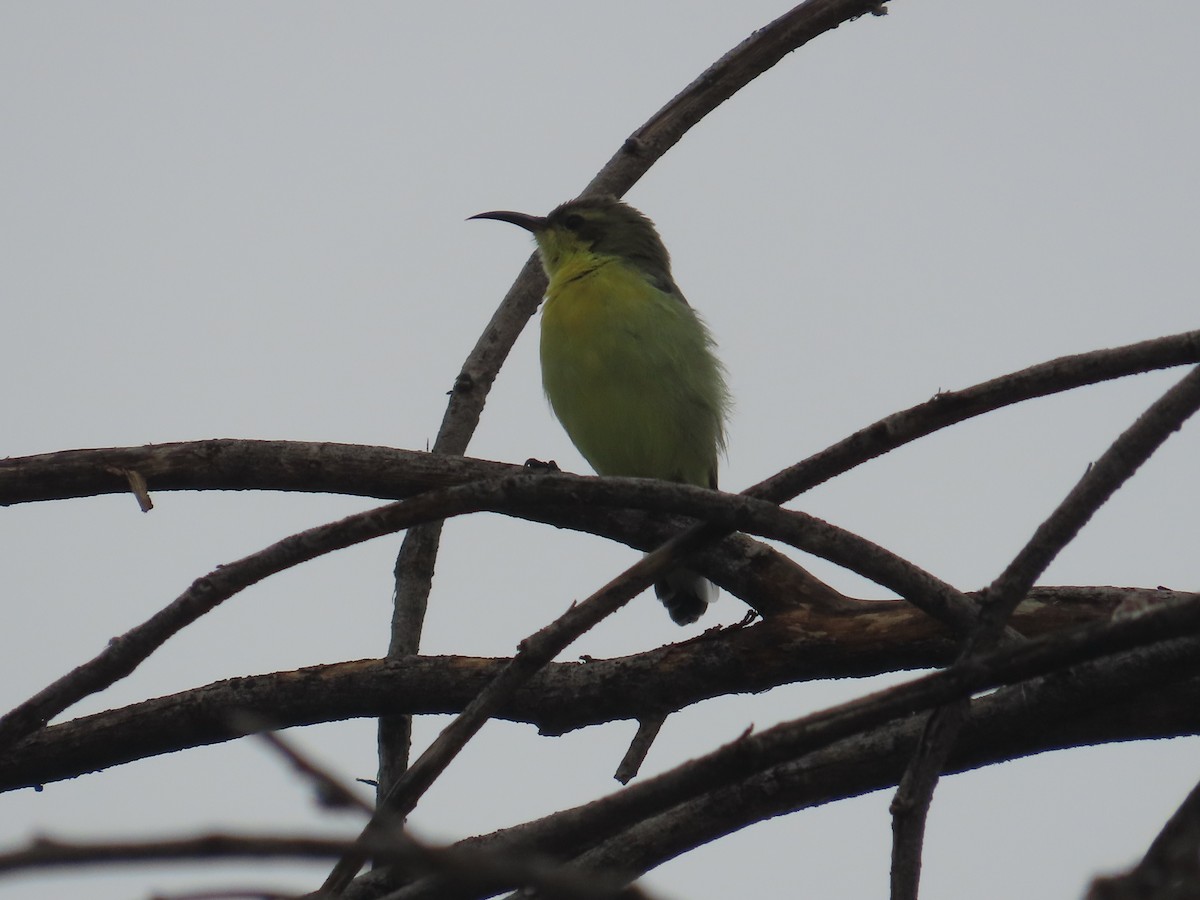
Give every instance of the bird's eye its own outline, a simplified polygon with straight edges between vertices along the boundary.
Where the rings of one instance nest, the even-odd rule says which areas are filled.
[[[578,230],[584,223],[584,217],[578,214],[570,214],[563,220],[566,227],[572,230]]]

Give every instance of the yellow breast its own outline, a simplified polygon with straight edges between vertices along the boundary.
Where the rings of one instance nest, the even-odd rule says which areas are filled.
[[[617,260],[597,261],[593,257],[587,264],[565,265],[553,274],[542,315],[541,356],[544,388],[554,411],[578,449],[598,473],[662,478],[707,486],[714,474],[721,437],[722,396],[714,396],[717,369],[703,327],[683,300],[658,289],[634,269]]]

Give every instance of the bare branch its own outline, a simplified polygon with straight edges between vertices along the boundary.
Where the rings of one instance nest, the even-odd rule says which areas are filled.
[[[121,841],[90,843],[38,838],[24,848],[0,854],[0,873],[55,867],[154,861],[159,862],[223,858],[230,859],[304,859],[333,857],[344,850],[348,843],[345,838],[335,837],[260,835],[237,835],[217,833],[197,837],[144,841]],[[381,841],[378,852],[391,854],[398,859],[403,858],[404,852],[395,845],[383,846]]]
[[[196,580],[184,593],[145,622],[111,641],[101,653],[61,678],[0,718],[0,749],[36,730],[79,699],[105,688],[128,674],[170,637],[236,593],[270,575],[323,554],[393,532],[435,516],[443,509],[461,502],[468,509],[487,482],[429,493],[292,535],[259,552],[219,568]],[[492,487],[503,490],[504,480],[490,483]]]
[[[882,454],[945,427],[1012,404],[1124,376],[1191,363],[1200,363],[1200,329],[1110,349],[1062,357],[955,392],[940,392],[925,403],[886,417],[757,485],[746,493],[782,502]]]
[[[573,506],[623,506],[616,492],[637,484],[636,504],[650,512],[680,512],[705,523],[658,547],[671,561],[687,553],[689,549],[722,534],[737,531],[772,538],[834,562],[891,589],[931,615],[964,632],[974,620],[975,605],[956,589],[911,563],[854,534],[799,511],[779,509],[775,504],[743,495],[731,495],[692,486],[637,479],[576,479],[570,476],[545,475],[527,484],[520,494],[510,495],[508,509],[528,518],[541,519],[546,512],[569,498]],[[843,596],[829,588],[819,593],[786,598],[772,598],[776,609],[754,605],[765,617],[780,612],[780,606],[828,602],[832,593],[836,606]],[[708,575],[704,556],[692,559]],[[718,572],[713,573],[718,582],[736,592],[736,586],[726,584]],[[653,542],[640,547],[651,550]]]
[[[1012,613],[1046,567],[1109,498],[1200,406],[1200,367],[1195,368],[1158,400],[1115,440],[1039,528],[1002,574],[983,592],[984,602],[980,621],[967,640],[960,658],[966,660],[994,644]],[[917,900],[925,823],[935,787],[967,715],[965,701],[956,702],[932,713],[893,804],[892,900]]]
[[[382,447],[321,442],[216,439],[132,447],[71,450],[0,460],[0,505],[103,495],[130,490],[125,472],[138,472],[151,491],[208,490],[261,490],[344,494],[382,499],[403,499],[425,491],[480,480],[520,474],[521,466],[475,459],[440,457],[430,453]]]
[[[623,195],[653,163],[679,141],[686,132],[722,103],[798,48],[847,21],[875,12],[883,5],[877,0],[808,0],[756,31],[713,64],[630,136],[588,186],[584,193]]]
[[[88,843],[38,839],[22,849],[0,854],[0,873],[68,866],[223,859],[332,859],[345,852],[354,842],[332,837],[218,834],[164,840]],[[373,857],[402,866],[409,877],[435,873],[455,888],[480,890],[496,883],[526,885],[537,889],[539,895],[562,900],[611,900],[618,897],[630,900],[646,896],[643,892],[626,887],[621,879],[564,871],[557,865],[511,853],[500,854],[466,848],[434,848],[393,833],[368,845]]]
[[[955,746],[961,730],[968,716],[970,701],[964,698],[945,705],[924,717],[924,724],[889,808],[892,819],[893,838],[890,872],[890,900],[917,900],[922,863],[923,843],[930,805],[939,779]]]
[[[827,610],[817,607],[777,616],[748,628],[714,629],[688,641],[617,659],[551,664],[497,712],[496,717],[536,725],[543,734],[557,734],[592,725],[671,712],[716,696],[763,691],[785,683],[948,665],[955,657],[956,643],[945,628],[903,602],[859,601],[851,609]],[[391,713],[458,713],[501,671],[507,660],[452,657],[421,657],[404,661],[364,660],[233,679],[47,727],[0,755],[0,791],[37,785],[160,754],[231,739],[250,729],[230,729],[229,710],[243,710],[278,728]],[[1167,605],[1197,599],[1195,594],[1108,588],[1084,589],[1040,588],[1018,609],[1014,624],[1026,635],[1048,634],[1084,624],[1108,621],[1119,604]]]

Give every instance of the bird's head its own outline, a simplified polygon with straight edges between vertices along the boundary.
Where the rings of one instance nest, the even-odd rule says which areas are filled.
[[[508,211],[493,211],[477,214],[471,219],[492,219],[508,222],[530,231],[536,239],[543,265],[551,279],[562,266],[581,257],[616,258],[637,269],[663,291],[679,293],[671,278],[669,255],[651,220],[632,207],[612,197],[586,197],[564,203],[544,217]]]

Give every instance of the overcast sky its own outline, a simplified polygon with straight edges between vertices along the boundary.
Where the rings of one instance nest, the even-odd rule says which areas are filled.
[[[521,230],[465,217],[496,207],[541,213],[577,193],[629,133],[719,56],[788,6],[748,0],[735,4],[653,3],[0,3],[0,288],[5,339],[0,361],[0,454],[223,437],[338,441],[424,449],[435,435],[453,376],[532,246]],[[674,259],[676,280],[716,334],[736,401],[722,486],[737,491],[892,411],[1049,358],[1200,327],[1195,283],[1200,9],[1195,3],[1120,4],[893,0],[888,16],[849,23],[795,53],[701,123],[632,190],[628,199],[656,220]],[[21,701],[175,598],[196,576],[293,532],[375,504],[340,497],[160,493],[147,516],[128,495],[7,508],[0,515],[6,626],[0,630],[0,707]],[[792,504],[885,545],[965,590],[989,583],[1105,446],[1184,372],[1175,370],[1041,400],[944,431],[854,471]],[[1092,873],[1132,863],[1200,774],[1200,743],[1178,740],[1057,754],[944,780],[930,818],[923,898],[1074,897]],[[72,711],[91,712],[229,677],[384,654],[396,537],[307,564],[241,594],[170,642],[132,677]],[[199,829],[333,827],[305,790],[256,744],[236,742],[0,797],[0,839],[187,834]],[[448,525],[422,650],[498,656],[636,558],[627,547],[482,515]],[[889,791],[760,825],[652,872],[644,883],[663,898],[885,897],[890,836]],[[412,822],[434,840],[490,830],[606,793],[634,727],[624,722],[549,740],[529,727],[492,723],[422,802]],[[1200,587],[1200,424],[1189,423],[1053,564],[1043,583]],[[531,328],[497,380],[470,454],[514,463],[533,456],[587,471],[543,402]],[[713,702],[670,718],[645,767],[651,775],[743,732],[806,713],[874,686],[842,681]],[[742,617],[746,607],[726,595],[697,626],[681,632],[647,595],[566,652],[610,656],[642,651]],[[86,874],[92,900],[253,881],[311,889],[325,868],[262,877],[256,872]],[[374,723],[361,721],[292,732],[301,743],[349,778],[374,774]],[[0,879],[0,898],[57,898],[77,879]],[[813,571],[856,597],[888,594],[817,561]],[[418,740],[426,743],[447,720],[420,722]]]

